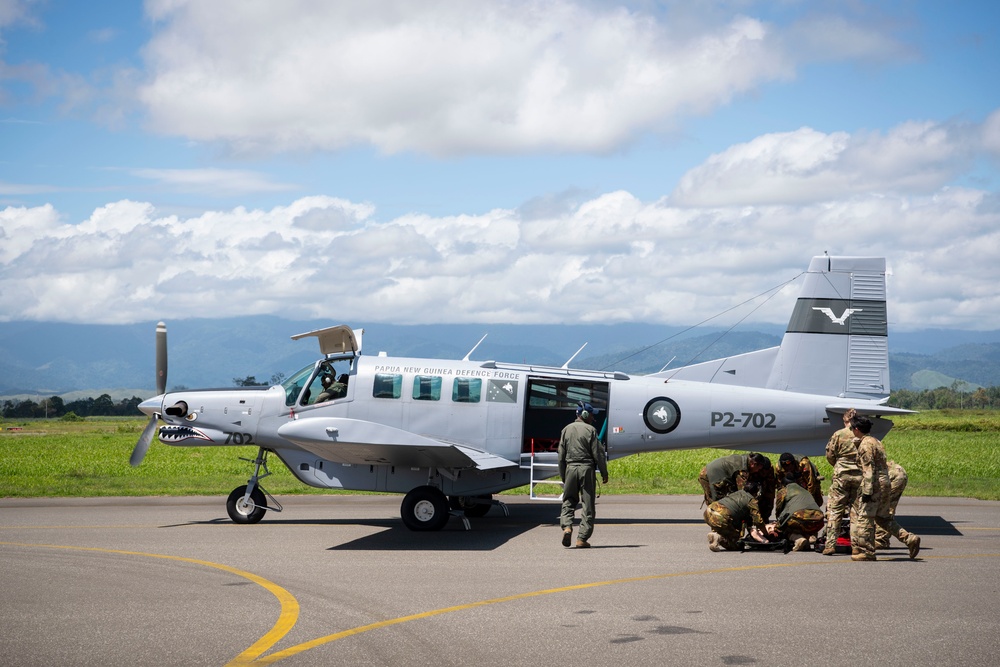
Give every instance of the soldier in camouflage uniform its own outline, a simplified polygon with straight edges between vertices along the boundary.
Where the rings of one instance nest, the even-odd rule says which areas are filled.
[[[812,496],[818,506],[823,506],[823,497],[821,487],[821,478],[815,465],[805,456],[796,456],[788,452],[781,454],[776,471],[777,485],[779,492],[784,483],[784,478],[791,478],[794,482],[808,491]],[[780,510],[775,509],[776,513]]]
[[[807,549],[809,544],[815,543],[817,534],[824,526],[824,514],[810,492],[787,477],[777,492],[775,510],[777,521],[767,525],[767,532],[772,539],[786,539],[793,543],[792,549],[799,552]]]
[[[862,471],[862,480],[859,498],[855,501],[854,510],[856,519],[851,525],[852,561],[875,561],[875,524],[882,526],[887,532],[906,544],[911,559],[916,558],[920,547],[920,537],[904,530],[889,514],[891,500],[887,461],[882,443],[870,433],[872,422],[865,416],[854,418],[852,425],[855,436],[861,438],[858,445],[857,462]]]
[[[765,530],[765,525],[760,513],[756,496],[760,490],[760,484],[754,481],[747,481],[743,488],[727,495],[717,501],[710,504],[703,512],[704,521],[713,529],[708,535],[709,548],[713,551],[732,550],[741,550],[740,540],[748,529],[755,528],[761,531]]]
[[[856,500],[861,482],[861,470],[857,463],[857,442],[850,424],[856,414],[855,409],[848,409],[843,416],[844,427],[833,434],[826,446],[826,459],[833,468],[831,484],[827,501],[826,540],[823,555],[835,555],[836,540],[840,533],[844,515],[848,512]]]
[[[904,468],[893,460],[887,462],[890,485],[890,506],[889,511],[891,519],[895,521],[895,511],[902,494],[904,491],[908,482],[908,477]],[[888,532],[880,526],[876,524],[875,540],[876,544],[876,549],[887,549],[890,545],[890,536]]]
[[[746,482],[752,480],[758,483],[760,490],[758,497],[758,508],[761,515],[765,520],[770,517],[773,506],[776,487],[776,479],[772,463],[765,455],[758,453],[732,455],[715,459],[702,469],[698,480],[704,491],[704,504],[710,504],[738,490],[743,489]]]

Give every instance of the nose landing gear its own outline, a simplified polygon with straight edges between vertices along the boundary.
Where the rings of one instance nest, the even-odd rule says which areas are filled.
[[[281,512],[283,508],[260,484],[260,480],[270,475],[266,461],[268,451],[263,448],[259,448],[256,458],[252,459],[240,458],[254,464],[254,473],[249,479],[247,484],[236,488],[232,491],[227,500],[227,512],[234,523],[251,524],[259,522],[263,517],[267,510]]]

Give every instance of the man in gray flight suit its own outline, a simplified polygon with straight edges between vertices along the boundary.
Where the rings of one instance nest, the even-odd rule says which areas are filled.
[[[592,533],[595,513],[596,479],[595,468],[600,471],[603,483],[608,483],[607,463],[604,450],[593,425],[594,407],[581,401],[576,410],[576,419],[562,430],[558,447],[558,461],[560,474],[563,481],[563,498],[559,524],[563,530],[562,545],[569,548],[572,541],[572,530],[577,503],[582,502],[581,518],[576,547],[587,548],[591,546],[588,541]]]

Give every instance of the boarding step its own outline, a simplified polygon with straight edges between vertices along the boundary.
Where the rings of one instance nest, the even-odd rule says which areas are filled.
[[[533,500],[561,502],[563,482],[558,478],[559,468],[556,455],[550,452],[539,454],[531,453],[521,454],[520,465],[521,469],[530,469],[529,497]]]

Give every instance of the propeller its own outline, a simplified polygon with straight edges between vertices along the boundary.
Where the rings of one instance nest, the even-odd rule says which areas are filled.
[[[158,322],[156,329],[156,388],[159,395],[165,394],[167,378],[167,355],[166,326],[164,322]],[[157,428],[158,414],[153,414],[150,419],[137,442],[130,458],[130,465],[136,467],[141,463],[147,452]]]

